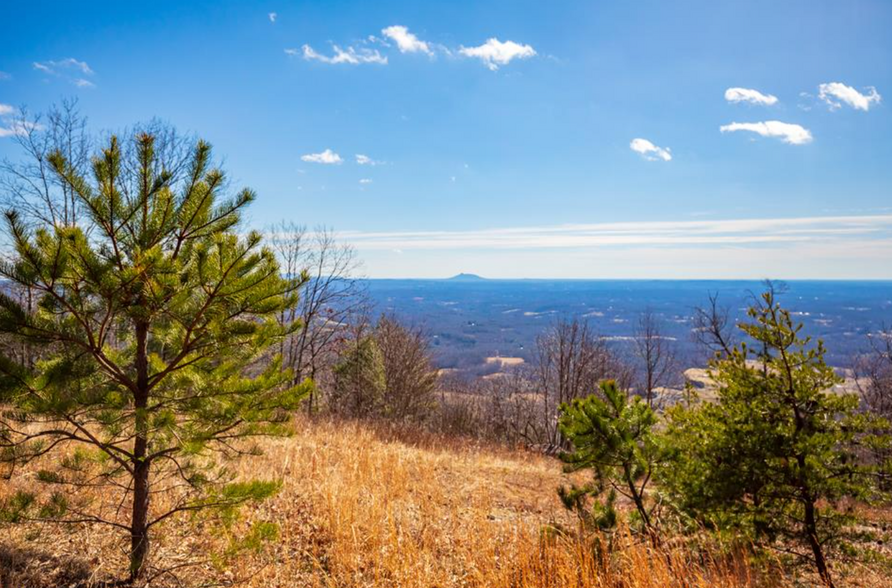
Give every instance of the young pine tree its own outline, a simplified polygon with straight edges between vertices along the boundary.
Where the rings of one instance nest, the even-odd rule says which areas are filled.
[[[641,397],[631,397],[611,380],[600,384],[601,395],[592,395],[563,404],[560,409],[559,428],[565,439],[572,444],[573,450],[561,455],[569,472],[590,468],[594,476],[593,482],[582,487],[560,488],[559,493],[565,505],[579,513],[585,521],[600,527],[610,526],[617,520],[613,506],[617,494],[624,496],[634,504],[639,521],[646,531],[652,534],[654,530],[652,506],[648,505],[646,492],[658,460],[659,450],[653,430],[656,419],[654,412]],[[593,514],[587,511],[588,498],[594,498]],[[600,500],[606,491],[606,499]]]
[[[330,401],[333,409],[354,417],[380,416],[384,408],[384,397],[386,389],[386,374],[382,353],[373,335],[362,335],[349,343],[347,348],[334,368],[334,385]]]
[[[664,469],[664,479],[684,510],[709,526],[742,530],[758,541],[781,544],[785,548],[802,546],[825,585],[834,586],[827,557],[828,546],[841,538],[841,531],[851,515],[845,499],[871,497],[872,488],[870,472],[858,461],[858,445],[872,441],[868,437],[884,428],[884,424],[858,411],[858,397],[831,390],[840,380],[825,362],[823,343],[812,344],[770,291],[763,295],[762,303],[749,309],[752,322],[740,325],[753,344],[742,343],[710,366],[718,386],[717,401],[671,409],[667,434],[671,444],[673,467]]]
[[[74,224],[26,222],[14,210],[5,214],[13,254],[0,264],[0,274],[8,283],[32,293],[37,304],[29,309],[7,294],[0,295],[0,333],[37,348],[37,360],[25,362],[0,356],[3,458],[16,465],[58,452],[58,459],[42,458],[37,478],[58,489],[48,496],[20,493],[6,507],[6,520],[36,519],[72,523],[86,522],[110,524],[129,535],[130,581],[146,575],[152,529],[176,513],[212,507],[226,508],[271,494],[275,482],[231,483],[223,457],[247,450],[241,438],[286,432],[289,415],[312,384],[293,385],[279,358],[268,359],[266,351],[288,333],[275,319],[282,309],[294,304],[300,281],[282,278],[273,253],[261,246],[259,233],[238,234],[239,212],[255,198],[247,189],[222,200],[226,183],[223,172],[210,166],[211,148],[201,141],[194,145],[188,172],[179,182],[158,163],[151,134],[137,135],[133,150],[124,150],[115,137],[92,161],[92,176],[84,177],[58,151],[48,158],[56,180],[68,188],[85,214]]]

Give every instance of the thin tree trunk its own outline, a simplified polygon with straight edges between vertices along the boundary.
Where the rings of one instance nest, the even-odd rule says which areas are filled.
[[[641,516],[647,530],[652,533],[653,531],[649,515],[643,501],[643,498],[639,492],[633,479],[631,466],[627,463],[623,464],[623,468],[625,480],[636,508]]]
[[[805,509],[805,524],[807,535],[809,545],[812,551],[817,569],[820,576],[827,588],[835,588],[832,578],[830,574],[824,553],[817,536],[816,513],[816,509],[814,504],[811,500],[806,500],[804,505]]]
[[[131,524],[130,579],[137,580],[144,571],[149,549],[148,522],[149,500],[149,475],[150,463],[145,459],[148,447],[148,417],[146,410],[148,403],[148,386],[147,325],[141,322],[136,325],[136,366],[137,372],[136,391],[134,401],[136,431],[133,454],[134,463],[133,498]]]

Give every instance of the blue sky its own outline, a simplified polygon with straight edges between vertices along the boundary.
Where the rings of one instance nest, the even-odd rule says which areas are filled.
[[[442,277],[462,271],[496,277],[661,278],[892,278],[892,3],[883,0],[752,2],[602,2],[544,1],[450,2],[174,2],[6,3],[0,47],[0,104],[39,111],[62,98],[76,96],[95,129],[115,129],[156,116],[210,140],[234,180],[259,192],[249,220],[258,228],[280,219],[332,227],[357,247],[371,277]],[[16,157],[11,138],[0,136],[0,155]]]

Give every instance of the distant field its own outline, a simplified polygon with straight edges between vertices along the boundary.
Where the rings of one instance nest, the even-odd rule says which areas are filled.
[[[653,281],[441,280],[369,280],[369,290],[379,312],[392,312],[405,319],[424,326],[431,337],[438,366],[470,372],[489,369],[487,357],[515,357],[530,361],[537,336],[551,323],[560,318],[580,317],[589,321],[604,338],[612,342],[621,352],[628,349],[639,313],[649,307],[661,320],[665,335],[676,341],[682,357],[689,366],[703,365],[705,357],[691,339],[692,308],[705,303],[709,294],[718,292],[720,304],[728,306],[735,318],[742,319],[753,294],[761,291],[762,283],[755,281]],[[805,326],[806,332],[827,342],[829,364],[846,367],[852,355],[869,347],[869,336],[878,332],[883,324],[892,325],[892,281],[792,281],[781,300]]]

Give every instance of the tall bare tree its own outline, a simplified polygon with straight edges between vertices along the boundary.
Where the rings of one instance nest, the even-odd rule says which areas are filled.
[[[24,108],[18,110],[12,125],[16,132],[11,136],[19,149],[19,157],[7,158],[0,162],[0,206],[16,209],[25,225],[46,224],[57,226],[74,226],[85,218],[83,206],[74,190],[53,171],[49,156],[57,153],[62,155],[71,167],[73,173],[88,175],[91,171],[91,154],[97,142],[97,135],[88,131],[88,119],[80,110],[77,99],[64,99],[45,113],[32,115]],[[136,150],[137,138],[146,135],[154,137],[153,173],[159,176],[163,170],[174,182],[180,181],[189,171],[195,137],[179,132],[174,126],[159,119],[153,119],[113,133],[118,138],[122,155],[121,166],[123,177],[122,189],[127,197],[132,197],[131,188],[143,172],[135,162],[139,161]],[[106,145],[112,133],[108,133],[100,142]]]
[[[300,321],[304,327],[282,344],[281,351],[286,365],[292,368],[296,382],[306,378],[317,379],[332,368],[337,360],[337,353],[349,337],[349,325],[367,314],[368,298],[365,283],[361,275],[361,264],[353,247],[348,244],[338,242],[333,231],[324,227],[309,231],[303,226],[283,221],[269,230],[270,241],[279,258],[282,269],[287,276],[302,277],[304,282],[298,307],[287,310],[280,315],[280,322],[284,325]],[[308,413],[318,408],[318,394],[314,393],[306,402]]]
[[[61,153],[78,174],[86,173],[90,164],[90,154],[93,141],[87,131],[87,118],[80,113],[76,100],[63,100],[61,104],[53,106],[46,114],[31,116],[25,108],[19,110],[13,123],[14,133],[12,137],[19,148],[21,157],[15,160],[7,158],[0,165],[0,191],[3,207],[17,209],[24,222],[32,223],[37,222],[59,226],[74,226],[80,216],[81,206],[73,190],[54,173],[49,160],[51,153]]]
[[[729,356],[737,341],[729,307],[720,305],[718,292],[709,292],[707,305],[693,308],[692,331],[694,340],[712,356],[718,354],[724,357]]]
[[[644,397],[648,406],[653,409],[656,403],[657,389],[671,385],[677,380],[678,372],[677,354],[673,340],[664,335],[659,319],[651,309],[647,308],[640,314],[635,335],[633,349],[638,365],[639,390]]]
[[[542,398],[544,436],[550,444],[560,443],[560,433],[557,420],[558,407],[563,403],[595,393],[601,380],[614,379],[627,385],[629,380],[628,370],[609,348],[606,342],[595,333],[587,322],[575,319],[558,321],[537,339],[536,356],[537,382]]]

